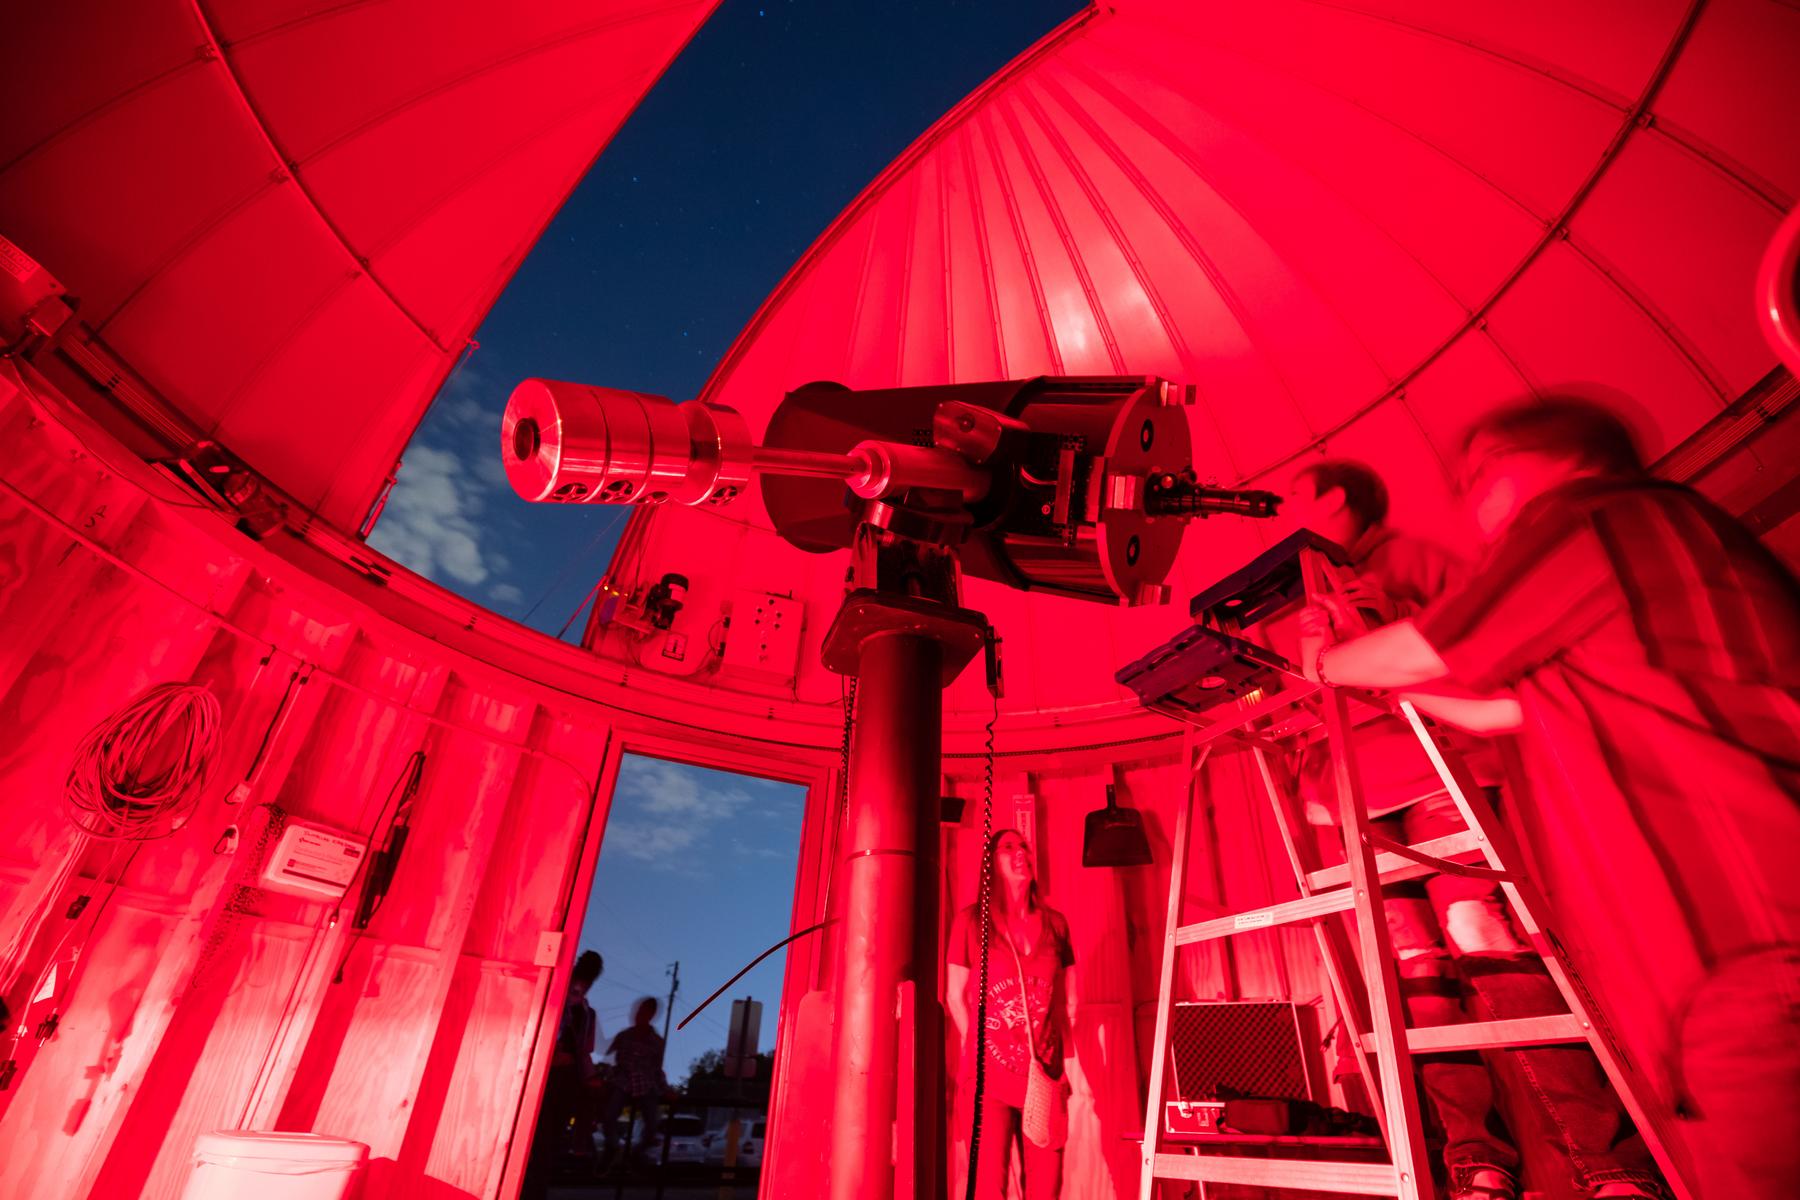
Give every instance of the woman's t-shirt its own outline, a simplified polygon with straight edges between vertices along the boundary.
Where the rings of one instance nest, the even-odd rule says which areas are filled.
[[[1061,1012],[1064,1006],[1063,971],[1075,962],[1067,922],[1061,913],[1040,905],[1041,925],[1028,954],[1022,944],[1017,966],[996,912],[994,936],[989,950],[987,1026],[987,1090],[992,1096],[1016,1107],[1023,1106],[1029,1057],[1025,1020],[1028,1012],[1038,1057],[1052,1076],[1061,1075],[1063,1060]],[[971,1020],[979,1015],[980,933],[979,911],[973,904],[957,914],[950,933],[947,961],[970,969],[966,997]],[[969,1031],[964,1049],[965,1080],[973,1080],[974,1030]],[[1020,966],[1025,978],[1021,987]]]

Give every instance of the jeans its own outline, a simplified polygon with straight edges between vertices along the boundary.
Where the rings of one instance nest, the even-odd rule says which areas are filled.
[[[1421,1027],[1547,1015],[1567,1011],[1561,995],[1542,963],[1516,933],[1499,887],[1490,881],[1440,874],[1384,887],[1384,905],[1409,1026]],[[1645,1144],[1630,1125],[1591,1049],[1577,1045],[1502,1050],[1522,1097],[1546,1113],[1578,1179],[1585,1187],[1611,1181],[1648,1181],[1660,1179]],[[1481,1164],[1517,1173],[1520,1155],[1503,1130],[1495,1105],[1495,1076],[1476,1053],[1422,1055],[1418,1062],[1424,1092],[1446,1135],[1445,1161],[1451,1169]],[[1409,845],[1452,834],[1464,825],[1450,797],[1440,794],[1370,823],[1374,831]]]
[[[636,1149],[639,1154],[653,1153],[657,1150],[661,1112],[661,1096],[654,1094],[632,1096],[615,1086],[608,1089],[599,1109],[607,1158],[612,1159],[618,1144],[617,1123],[627,1103],[632,1105],[642,1127]]]
[[[1005,1200],[1012,1145],[1020,1145],[1023,1194],[1025,1200],[1057,1200],[1061,1186],[1063,1151],[1041,1148],[1022,1135],[1021,1111],[990,1094],[983,1097],[976,1193],[978,1200]]]

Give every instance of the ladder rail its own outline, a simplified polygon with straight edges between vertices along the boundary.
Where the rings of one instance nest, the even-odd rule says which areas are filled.
[[[1441,779],[1468,828],[1479,833],[1481,853],[1490,866],[1504,875],[1499,882],[1520,924],[1570,1011],[1587,1032],[1586,1040],[1601,1065],[1610,1085],[1662,1170],[1666,1182],[1679,1200],[1692,1200],[1693,1193],[1686,1182],[1689,1173],[1678,1151],[1679,1141],[1668,1135],[1662,1114],[1651,1111],[1641,1097],[1650,1094],[1649,1085],[1626,1057],[1571,961],[1567,947],[1539,917],[1551,910],[1535,883],[1517,870],[1525,860],[1521,848],[1476,787],[1464,787],[1465,773],[1454,769],[1412,702],[1403,700],[1399,707]]]
[[[1343,925],[1315,918],[1310,922],[1350,1052],[1361,1078],[1374,1081],[1376,1077],[1370,1057],[1374,1050],[1363,1041],[1370,1024],[1364,997],[1354,988],[1345,962],[1351,960],[1351,951]],[[1278,829],[1304,901],[1315,895],[1307,865],[1317,861],[1316,849],[1301,841],[1296,830],[1296,814],[1287,794],[1276,782],[1266,748],[1254,743],[1251,750],[1267,797],[1274,812]],[[1388,1140],[1387,1113],[1378,1096],[1370,1094],[1384,1141]]]
[[[1365,836],[1368,819],[1354,752],[1349,740],[1347,705],[1336,689],[1327,689],[1324,712],[1350,877],[1348,888],[1353,894],[1362,971],[1379,1080],[1379,1102],[1387,1114],[1387,1142],[1401,1200],[1430,1200],[1433,1190],[1399,987],[1398,971],[1387,923],[1373,847]]]
[[[1500,822],[1458,756],[1441,747],[1410,700],[1397,705],[1466,826],[1463,830],[1415,845],[1400,844],[1371,830],[1356,761],[1348,700],[1355,693],[1292,677],[1281,689],[1211,721],[1161,705],[1157,708],[1189,726],[1183,745],[1190,776],[1178,819],[1143,1149],[1140,1200],[1154,1200],[1159,1179],[1225,1183],[1430,1200],[1434,1196],[1411,1054],[1581,1044],[1589,1046],[1678,1200],[1694,1200],[1675,1140],[1665,1128],[1672,1115],[1650,1110],[1643,1099],[1653,1093],[1617,1042],[1554,928],[1544,923],[1551,909],[1525,870],[1528,863],[1510,830]],[[1374,1102],[1391,1163],[1234,1159],[1163,1151],[1161,1103],[1165,1089],[1174,974],[1180,950],[1187,945],[1298,921],[1311,924],[1351,1054]],[[1569,1008],[1565,1013],[1408,1029],[1399,990],[1399,977],[1385,918],[1383,884],[1443,872],[1488,879],[1502,889],[1522,930]],[[1188,866],[1187,840],[1200,773],[1213,744],[1229,739],[1250,748],[1301,898],[1183,926],[1179,922]],[[1316,699],[1329,753],[1347,859],[1341,866],[1319,867],[1317,849],[1299,835],[1303,821],[1271,758],[1271,734],[1293,735],[1293,725],[1276,726],[1277,715]],[[1339,589],[1341,573],[1314,551],[1304,550],[1299,561],[1309,598]],[[1355,912],[1356,947],[1334,914]],[[1454,861],[1477,852],[1485,868]]]
[[[1155,1165],[1162,1151],[1162,1115],[1160,1109],[1165,1088],[1168,1059],[1168,1040],[1175,972],[1180,951],[1177,939],[1188,866],[1188,838],[1201,771],[1211,754],[1211,743],[1199,744],[1190,736],[1183,739],[1183,762],[1189,778],[1177,816],[1171,857],[1170,890],[1164,934],[1163,959],[1159,977],[1157,1011],[1142,1147],[1139,1200],[1155,1200],[1157,1175]]]

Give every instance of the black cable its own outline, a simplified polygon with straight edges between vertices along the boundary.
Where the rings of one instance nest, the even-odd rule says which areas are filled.
[[[967,1175],[965,1194],[968,1200],[975,1200],[985,1082],[986,1023],[989,980],[989,951],[992,934],[992,874],[993,804],[995,757],[995,730],[999,715],[999,691],[993,689],[993,713],[985,728],[986,752],[983,809],[983,833],[978,905],[978,918],[982,932],[980,945],[975,1074]]]
[[[799,938],[823,929],[835,922],[834,916],[787,936],[761,953],[712,993],[682,1021],[676,1027],[677,1032],[682,1030],[715,1000],[747,973],[771,955]]]
[[[410,812],[413,799],[419,788],[427,758],[424,749],[417,749],[410,754],[387,794],[365,841],[362,868],[363,895],[359,897],[357,910],[353,911],[351,930],[330,982],[335,985],[343,982],[343,972],[361,934],[379,911],[385,898],[385,887],[365,913],[361,911],[368,900],[369,887],[381,865],[376,861],[384,852],[373,852],[374,843],[380,834],[390,806],[395,810],[389,826],[390,834]],[[334,912],[341,912],[347,893],[340,898]],[[390,872],[393,866],[391,862],[385,865]]]

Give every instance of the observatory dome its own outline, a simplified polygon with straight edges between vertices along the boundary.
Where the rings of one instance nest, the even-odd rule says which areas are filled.
[[[572,646],[509,621],[385,558],[365,541],[404,446],[477,327],[593,160],[716,7],[711,0],[139,0],[11,5],[0,74],[0,995],[16,1019],[0,1065],[0,1196],[173,1198],[210,1129],[323,1132],[369,1147],[370,1199],[516,1196],[622,755],[630,752],[761,774],[808,786],[786,966],[766,1175],[793,1195],[823,1194],[852,716],[842,679],[819,661],[845,586],[845,558],[789,545],[753,491],[726,507],[636,510],[605,575],[605,597],[636,605],[672,576],[686,580],[680,607],[652,640],[620,620]],[[1473,546],[1449,501],[1461,430],[1492,406],[1535,394],[1598,397],[1626,415],[1663,476],[1697,485],[1793,561],[1800,557],[1796,384],[1759,334],[1758,262],[1800,194],[1800,9],[1781,0],[1117,0],[1089,5],[934,122],[827,227],[749,321],[696,399],[739,411],[759,436],[785,394],[817,381],[858,390],[1089,375],[1158,377],[1193,390],[1185,414],[1201,478],[1276,491],[1323,455],[1371,462],[1388,479],[1396,523],[1454,549]],[[966,581],[964,599],[1003,639],[1005,697],[993,708],[978,666],[946,693],[942,791],[963,802],[992,795],[1001,820],[1033,834],[1046,893],[1068,914],[1088,1017],[1065,1196],[1130,1195],[1179,806],[1205,790],[1186,900],[1215,915],[1272,904],[1298,893],[1246,754],[1183,757],[1183,727],[1143,710],[1114,672],[1187,625],[1187,600],[1288,532],[1281,519],[1191,522],[1163,606],[1117,607]],[[94,836],[70,816],[73,769],[136,699],[164,685],[210,693],[218,712],[206,738],[205,800],[149,837]],[[1234,954],[1194,954],[1181,967],[1188,995],[1321,999],[1322,966],[1303,931],[1265,931]],[[382,901],[352,919],[306,887],[270,886],[270,853],[299,827],[393,853]],[[979,805],[946,805],[919,908],[945,918],[971,899],[981,855]],[[1154,861],[1130,872],[1081,866],[1083,821],[1112,791],[1144,816]]]
[[[1454,548],[1473,545],[1448,503],[1459,432],[1487,406],[1549,391],[1589,393],[1627,411],[1652,459],[1669,454],[1758,384],[1775,364],[1750,302],[1759,258],[1800,186],[1800,153],[1781,113],[1796,91],[1783,57],[1796,35],[1794,14],[1775,4],[1498,6],[1143,3],[1102,5],[1073,19],[947,114],[848,208],[772,293],[710,380],[702,397],[740,409],[759,430],[786,391],[819,379],[866,389],[1048,375],[1152,374],[1197,387],[1191,422],[1197,470],[1224,485],[1281,488],[1297,468],[1324,455],[1368,460],[1388,478],[1397,523]],[[967,595],[1005,638],[1007,724],[1117,722],[1129,703],[1111,676],[1180,621],[1167,608],[1107,609],[971,580]],[[822,632],[843,565],[792,551],[755,519],[728,535],[717,514],[670,509],[639,517],[647,536],[626,570],[651,581],[667,570],[777,592],[802,579],[810,631]],[[1284,525],[1220,518],[1192,524],[1171,582],[1176,606],[1286,533]],[[987,700],[973,671],[949,699],[953,724],[985,721]],[[837,684],[802,655],[800,696],[836,699]]]

